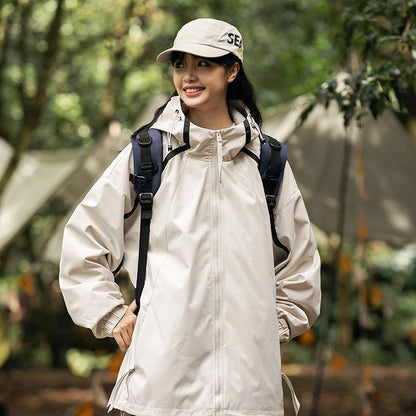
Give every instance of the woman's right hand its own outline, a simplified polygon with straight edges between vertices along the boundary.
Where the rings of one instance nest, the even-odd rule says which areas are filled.
[[[133,331],[136,323],[137,317],[134,313],[137,307],[135,300],[129,305],[129,306],[124,315],[113,330],[113,336],[117,343],[121,351],[124,353],[130,345],[132,338]]]

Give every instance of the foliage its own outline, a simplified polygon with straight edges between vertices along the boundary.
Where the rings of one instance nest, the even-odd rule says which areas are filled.
[[[319,103],[328,106],[331,100],[335,101],[344,117],[344,125],[348,126],[354,117],[359,121],[366,114],[368,109],[375,118],[387,107],[412,117],[416,115],[415,94],[416,70],[416,2],[412,0],[357,0],[339,2],[341,30],[337,37],[337,46],[342,52],[343,56],[345,76],[335,78],[319,87],[315,93],[316,98],[302,114],[302,120],[306,119],[311,110]]]
[[[287,0],[278,3],[264,2],[248,7],[245,1],[239,0],[231,3],[207,2],[197,5],[193,2],[137,1],[118,0],[114,1],[89,1],[67,0],[63,6],[63,17],[59,33],[59,47],[54,58],[53,69],[47,85],[47,100],[34,129],[30,147],[40,149],[84,146],[90,144],[113,118],[132,128],[139,112],[151,95],[157,92],[170,93],[172,89],[167,67],[156,64],[154,59],[158,51],[169,46],[178,28],[188,20],[200,16],[213,16],[231,21],[241,28],[246,40],[246,57],[248,72],[256,87],[261,106],[274,105],[309,90],[324,80],[329,73],[327,69],[335,59],[330,43],[332,31],[329,20],[330,8],[325,1],[315,0],[310,3]],[[31,102],[39,87],[38,83],[47,46],[48,26],[56,9],[55,1],[23,2],[8,0],[0,8],[2,19],[0,38],[3,42],[0,75],[1,82],[0,135],[12,144],[17,145],[20,131]],[[253,16],[257,16],[258,25],[251,24]]]

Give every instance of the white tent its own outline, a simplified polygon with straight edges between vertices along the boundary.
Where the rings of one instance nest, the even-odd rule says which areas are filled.
[[[67,180],[77,168],[79,161],[85,153],[81,151],[75,152],[28,151],[23,154],[18,166],[6,188],[0,202],[0,252],[9,241],[16,236],[48,199],[58,191],[63,181]],[[4,140],[0,140],[0,175],[2,175],[12,154],[11,148]]]
[[[309,98],[301,97],[289,104],[265,113],[265,132],[288,144],[289,159],[302,192],[311,220],[320,228],[328,232],[336,232],[340,213],[339,192],[346,139],[351,149],[348,173],[348,183],[346,203],[345,236],[358,237],[360,232],[368,233],[369,239],[379,239],[398,245],[416,242],[416,200],[415,193],[416,173],[416,149],[414,140],[391,111],[386,111],[376,120],[370,115],[363,120],[362,128],[358,128],[355,123],[345,131],[343,124],[343,118],[334,103],[327,109],[321,105],[316,106],[305,122],[300,128],[296,128],[296,121]]]

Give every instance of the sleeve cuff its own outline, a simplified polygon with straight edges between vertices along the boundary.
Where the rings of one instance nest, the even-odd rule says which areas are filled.
[[[289,342],[290,338],[290,331],[287,323],[285,319],[281,318],[278,319],[278,324],[280,339],[280,344],[285,344]]]
[[[127,310],[128,306],[126,305],[119,305],[101,319],[98,328],[99,328],[97,332],[100,334],[100,337],[113,337],[113,330],[118,323],[124,315]]]

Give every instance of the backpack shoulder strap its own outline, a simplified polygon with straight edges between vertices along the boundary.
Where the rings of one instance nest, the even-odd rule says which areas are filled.
[[[129,180],[133,183],[136,194],[139,195],[142,191],[142,186],[148,187],[149,183],[145,181],[151,181],[151,191],[155,195],[161,183],[162,163],[163,154],[162,134],[160,130],[154,129],[150,129],[138,133],[134,133],[131,137],[132,150],[133,154],[134,174],[130,174]]]
[[[288,248],[281,243],[278,238],[274,224],[274,209],[276,206],[276,198],[279,192],[283,178],[284,170],[287,159],[287,146],[274,138],[263,134],[264,142],[262,143],[259,164],[259,170],[263,183],[264,190],[269,213],[273,242],[279,247],[289,254]]]
[[[138,261],[137,278],[135,292],[135,298],[137,307],[135,313],[137,314],[140,308],[140,297],[144,286],[146,273],[147,258],[150,230],[150,223],[152,216],[153,198],[159,187],[161,179],[163,151],[162,138],[162,133],[158,130],[154,129],[150,129],[138,133],[134,133],[131,137],[134,167],[134,173],[129,174],[129,179],[133,184],[137,197],[133,208],[128,215],[131,215],[137,205],[140,204],[141,210],[139,249]]]
[[[262,143],[259,164],[259,170],[263,183],[266,195],[277,197],[283,177],[284,170],[287,159],[287,146],[274,138],[263,134],[264,142]]]

